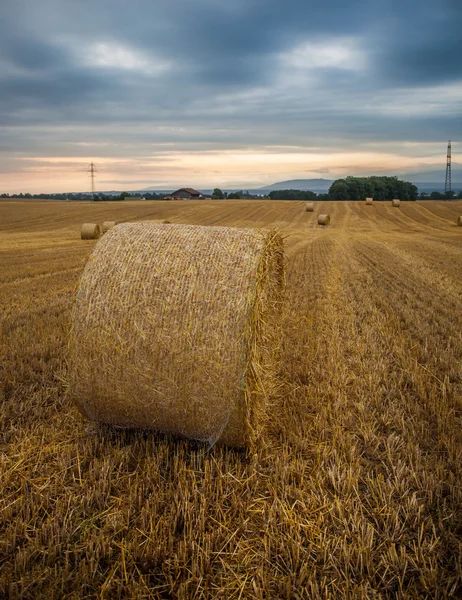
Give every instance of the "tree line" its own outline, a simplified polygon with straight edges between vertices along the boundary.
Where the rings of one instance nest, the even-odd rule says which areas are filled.
[[[462,189],[457,196],[456,192],[445,193],[434,191],[429,194],[425,192],[418,193],[417,187],[413,184],[395,177],[385,176],[357,177],[350,176],[335,180],[331,185],[327,193],[321,193],[292,189],[273,190],[266,196],[241,190],[228,193],[218,188],[214,188],[212,199],[263,199],[268,198],[274,200],[363,200],[367,197],[371,197],[377,201],[391,200],[396,197],[402,200],[433,199],[462,199]],[[71,200],[116,201],[140,195],[132,192],[123,192],[115,194],[103,193],[92,194],[86,193],[22,194],[0,194],[0,198],[16,197],[21,198]],[[144,192],[143,197],[147,200],[162,200],[167,194],[152,192]]]

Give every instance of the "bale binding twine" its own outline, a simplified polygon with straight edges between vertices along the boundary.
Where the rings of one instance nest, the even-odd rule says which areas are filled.
[[[320,216],[319,214],[317,221],[319,225],[328,225],[330,222],[330,215],[328,214],[321,214]]]
[[[393,199],[392,202],[392,206],[395,207],[400,207],[400,199]]]
[[[118,223],[115,221],[104,221],[102,224],[101,229],[103,234],[116,225]]]
[[[101,229],[99,224],[89,223],[83,223],[81,230],[81,240],[89,240],[98,239],[101,235]]]
[[[95,247],[82,274],[74,306],[69,347],[69,392],[81,410],[90,420],[126,428],[152,429],[214,444],[218,442],[239,447],[254,446],[265,423],[266,407],[275,390],[280,338],[277,325],[282,298],[283,270],[283,241],[276,231],[264,232],[245,229],[140,222],[121,224],[109,231]]]
[[[373,203],[373,198],[368,197],[367,199],[366,197],[366,205],[372,205]]]
[[[306,212],[313,212],[314,208],[314,203],[312,202],[307,202],[306,205]]]

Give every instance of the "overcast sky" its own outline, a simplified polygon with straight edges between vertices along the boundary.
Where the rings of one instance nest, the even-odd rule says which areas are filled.
[[[94,160],[98,169],[97,187],[101,190],[158,187],[256,187],[285,179],[318,177],[333,178],[347,174],[393,174],[440,169],[443,180],[447,139],[452,139],[456,164],[462,141],[462,0],[31,0],[2,0],[0,10],[0,192],[88,191],[87,163]]]

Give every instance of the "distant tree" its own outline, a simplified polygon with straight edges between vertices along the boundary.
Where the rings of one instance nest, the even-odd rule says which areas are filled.
[[[376,200],[390,200],[394,198],[399,198],[403,200],[416,200],[418,192],[417,187],[411,183],[400,180],[396,177],[381,176],[361,177],[353,177],[349,176],[344,179],[339,179],[333,182],[329,190],[329,198],[335,200],[363,200],[367,197],[372,197]]]
[[[130,197],[130,193],[126,192],[121,192],[119,196],[119,199],[124,200],[126,199],[124,198]]]
[[[281,190],[275,190],[271,191],[268,195],[270,199],[293,200],[313,200],[317,198],[317,194],[315,192],[309,191],[289,189],[285,189]]]
[[[430,198],[433,199],[442,199],[442,195],[441,193],[437,191],[433,191],[432,193],[431,191]]]
[[[222,190],[218,188],[215,188],[213,192],[212,197],[216,199],[224,199],[224,194]]]
[[[461,190],[458,195],[457,197],[458,199],[462,199],[462,190]]]
[[[329,190],[329,197],[334,200],[349,200],[350,198],[348,186],[345,180],[340,179],[335,181],[334,181]]]
[[[241,192],[239,191],[235,192],[233,192],[228,194],[228,199],[240,199],[241,197]]]

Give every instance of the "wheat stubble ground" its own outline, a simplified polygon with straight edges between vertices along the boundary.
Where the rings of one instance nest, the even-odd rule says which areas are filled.
[[[0,474],[1,480],[0,595],[13,598],[371,598],[456,598],[462,591],[462,464],[461,447],[462,363],[462,228],[456,228],[454,215],[462,212],[462,203],[402,203],[400,210],[383,205],[366,206],[362,203],[321,203],[309,214],[301,202],[205,202],[88,203],[0,203],[0,302],[1,310],[0,382]],[[175,222],[253,227],[278,226],[287,237],[287,307],[285,311],[281,398],[274,404],[263,451],[253,457],[223,447],[208,450],[193,443],[137,432],[85,431],[86,424],[64,397],[66,343],[72,298],[85,258],[95,243],[79,241],[80,223],[108,219],[169,219]],[[320,212],[331,212],[333,225],[324,230],[314,223]]]

